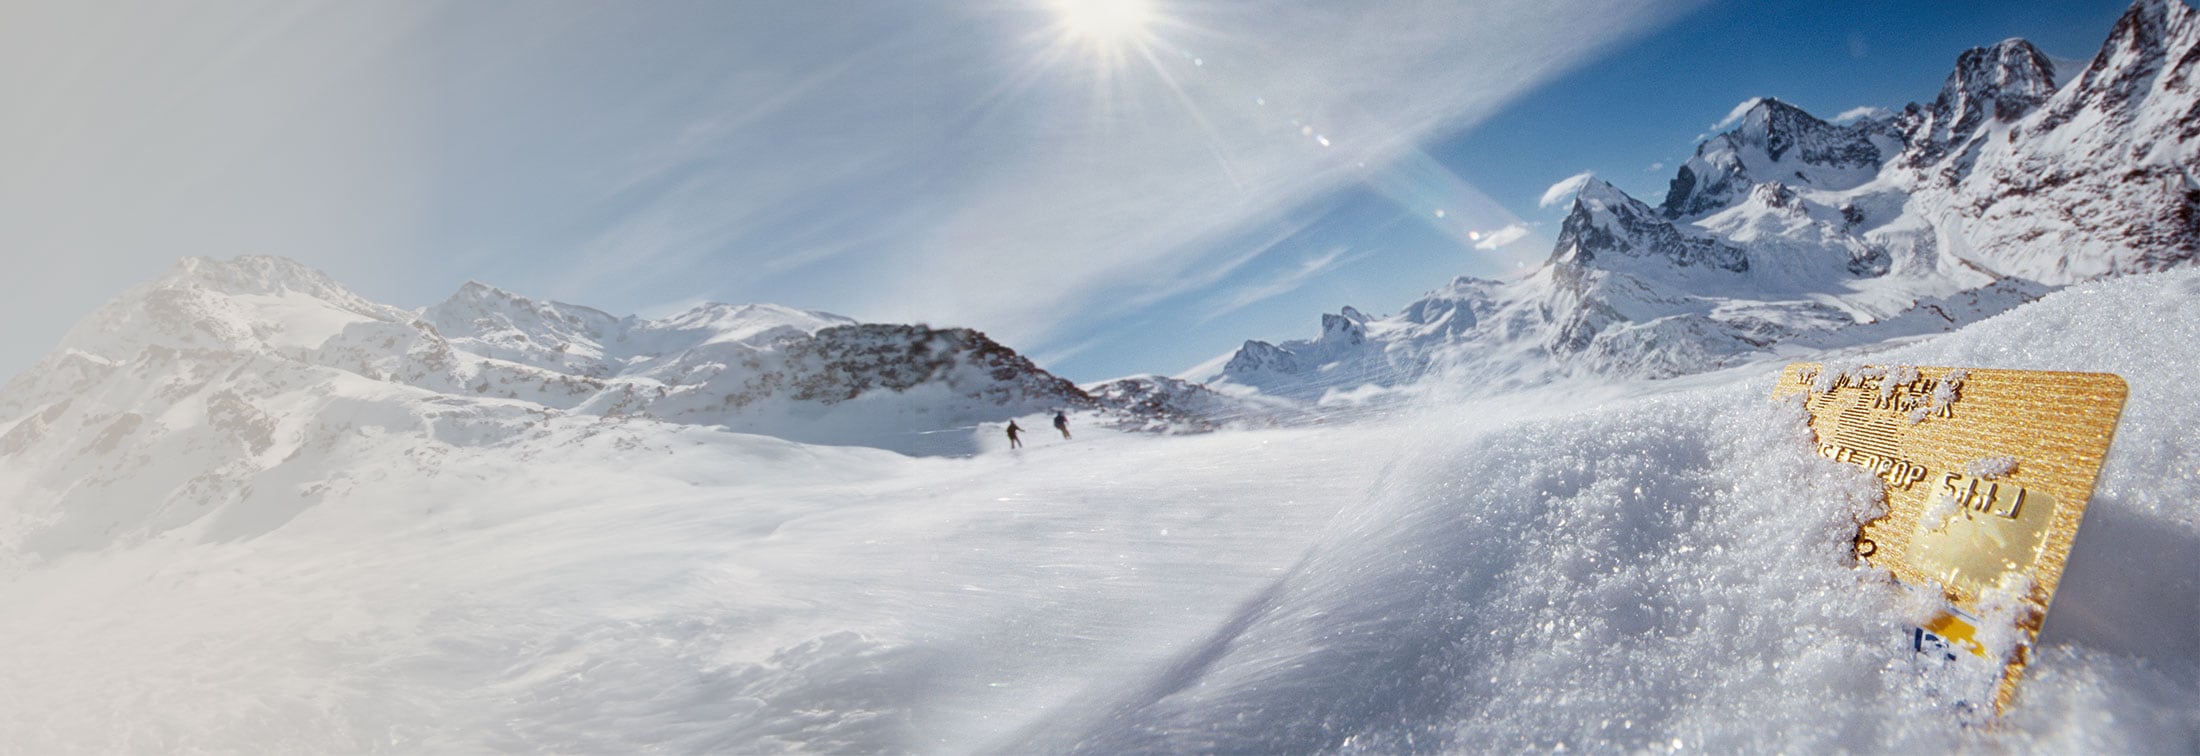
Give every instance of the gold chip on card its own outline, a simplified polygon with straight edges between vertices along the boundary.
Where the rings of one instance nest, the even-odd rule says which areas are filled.
[[[1991,693],[1996,710],[2006,709],[2060,579],[2127,394],[2125,381],[2113,374],[1892,366],[1872,366],[1836,371],[1814,364],[1793,364],[1785,370],[1773,396],[1803,395],[1821,456],[1866,467],[1885,483],[1886,515],[1862,525],[1855,541],[1857,555],[1912,587],[1938,591],[1947,606],[1915,631],[1914,650],[1949,649],[1985,658],[1990,651],[1980,638],[1999,628],[1979,626],[1981,622],[2007,623],[2018,632]]]

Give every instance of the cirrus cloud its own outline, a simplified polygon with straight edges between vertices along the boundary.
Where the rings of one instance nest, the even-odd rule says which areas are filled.
[[[1474,246],[1477,250],[1493,251],[1527,237],[1531,231],[1525,223],[1516,223],[1481,235]]]

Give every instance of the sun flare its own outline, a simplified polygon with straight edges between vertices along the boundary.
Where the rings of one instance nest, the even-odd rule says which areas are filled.
[[[1058,27],[1064,39],[1097,49],[1109,49],[1132,43],[1146,35],[1158,15],[1152,0],[1049,0],[1048,4],[1057,15]]]

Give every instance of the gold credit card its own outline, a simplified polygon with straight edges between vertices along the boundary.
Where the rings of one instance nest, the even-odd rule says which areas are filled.
[[[1803,395],[1821,456],[1865,467],[1885,482],[1887,513],[1861,527],[1854,545],[1859,556],[1910,586],[1939,591],[1950,608],[1926,623],[1919,635],[1944,640],[1947,646],[1987,656],[1976,622],[2009,622],[2020,632],[2017,646],[2008,652],[1994,697],[1997,711],[2007,705],[2058,583],[2128,392],[2124,380],[2113,374],[1890,366],[1830,370],[1817,364],[1793,364],[1785,370],[1773,396]]]

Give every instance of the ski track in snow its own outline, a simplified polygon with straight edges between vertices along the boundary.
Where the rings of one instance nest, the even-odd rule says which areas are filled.
[[[113,537],[47,559],[20,547],[44,522],[18,511],[1,520],[0,743],[11,751],[520,752],[1222,752],[1553,750],[2184,752],[2200,747],[2200,511],[2200,404],[2186,389],[2200,357],[2200,272],[2179,272],[2078,286],[1954,334],[1863,357],[1875,363],[2117,371],[2132,387],[2123,422],[2014,712],[1992,726],[1966,725],[1945,678],[1913,669],[1903,641],[1922,604],[1845,554],[1854,526],[1876,503],[1871,477],[1814,456],[1799,406],[1767,400],[1777,366],[1760,365],[1665,382],[1558,386],[1504,397],[1427,402],[1381,418],[1295,429],[1157,437],[1082,430],[1068,443],[1040,425],[1020,452],[981,438],[972,458],[919,458],[636,421],[562,418],[519,440],[493,443],[371,426],[292,459],[249,502],[266,512],[226,512],[143,538]],[[20,471],[0,470],[0,491],[20,494]]]

